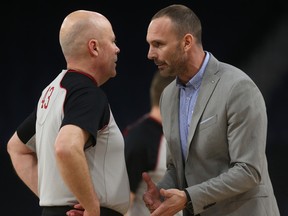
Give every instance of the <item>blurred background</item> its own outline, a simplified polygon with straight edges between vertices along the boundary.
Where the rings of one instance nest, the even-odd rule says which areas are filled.
[[[283,0],[266,1],[260,0],[220,1],[197,0],[175,1],[162,0],[129,2],[122,1],[62,0],[57,2],[46,0],[18,1],[1,2],[1,38],[0,65],[2,70],[1,85],[0,149],[1,155],[1,204],[11,216],[26,216],[40,215],[38,200],[15,175],[6,151],[6,144],[18,125],[32,110],[36,104],[43,88],[59,73],[66,67],[58,40],[59,28],[65,16],[74,10],[79,9],[95,10],[103,14],[111,21],[117,40],[117,44],[121,51],[118,57],[117,68],[117,76],[105,83],[102,87],[108,95],[114,116],[121,130],[128,124],[134,121],[141,115],[149,111],[149,89],[150,81],[156,68],[153,62],[147,59],[148,45],[146,41],[146,32],[148,24],[153,14],[161,8],[173,3],[180,3],[190,7],[199,17],[202,22],[203,30],[203,43],[204,49],[212,53],[218,60],[229,63],[245,71],[255,82],[261,90],[266,101],[269,124],[267,142],[267,153],[270,174],[282,216],[288,216],[288,179],[287,162],[283,162],[287,155],[288,145],[288,114],[288,54],[288,2]]]

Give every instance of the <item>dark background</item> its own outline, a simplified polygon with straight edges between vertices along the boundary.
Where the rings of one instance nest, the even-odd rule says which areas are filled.
[[[284,0],[280,1],[210,1],[206,0],[166,1],[162,0],[146,1],[102,1],[68,0],[50,1],[46,0],[38,1],[11,1],[1,3],[1,43],[0,60],[2,75],[0,80],[1,96],[0,140],[1,164],[1,205],[10,216],[26,216],[40,215],[38,200],[24,185],[14,173],[6,151],[6,144],[18,125],[32,110],[36,104],[42,90],[65,66],[58,39],[58,32],[63,19],[69,13],[77,9],[86,9],[98,11],[106,16],[111,22],[117,38],[117,44],[121,51],[118,57],[117,68],[118,75],[102,86],[108,95],[114,116],[121,130],[128,124],[134,121],[141,115],[149,111],[149,87],[152,76],[156,68],[153,62],[147,59],[148,46],[145,39],[148,24],[153,14],[161,8],[173,3],[182,3],[194,10],[202,22],[203,30],[203,45],[205,50],[209,51],[220,60],[234,65],[242,69],[254,80],[261,90],[266,101],[269,124],[267,142],[267,154],[271,178],[282,216],[287,216],[288,190],[287,185],[288,179],[287,162],[284,162],[288,148],[287,134],[288,130],[287,122],[288,94],[288,57],[287,53],[288,43],[288,9],[287,4]]]

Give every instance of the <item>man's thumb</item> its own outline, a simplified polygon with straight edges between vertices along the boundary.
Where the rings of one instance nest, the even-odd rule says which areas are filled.
[[[142,176],[143,180],[146,182],[148,189],[151,188],[155,187],[155,185],[153,181],[152,182],[151,178],[148,173],[144,172],[143,171]]]

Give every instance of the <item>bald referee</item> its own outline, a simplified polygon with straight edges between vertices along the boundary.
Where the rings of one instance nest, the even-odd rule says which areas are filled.
[[[127,212],[129,205],[129,195],[130,191],[124,156],[124,139],[114,119],[105,93],[100,89],[101,85],[111,78],[116,76],[116,67],[117,55],[120,51],[115,42],[115,36],[111,25],[107,18],[96,12],[80,10],[71,13],[63,21],[60,31],[60,43],[68,68],[63,70],[43,91],[35,110],[18,128],[7,144],[7,149],[16,172],[21,179],[39,198],[39,204],[43,209],[42,216],[64,216],[70,210],[75,208],[75,204],[80,204],[83,215],[96,216],[118,216],[123,215]]]

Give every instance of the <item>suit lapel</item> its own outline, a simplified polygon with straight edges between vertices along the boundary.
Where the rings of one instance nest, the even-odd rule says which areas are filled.
[[[171,115],[171,133],[175,134],[172,136],[174,140],[175,139],[173,143],[177,143],[177,146],[172,147],[174,151],[173,153],[175,154],[176,152],[177,156],[177,157],[182,158],[181,144],[180,140],[179,127],[179,115]],[[179,88],[175,86],[173,93],[174,95],[170,98],[176,98],[176,101],[171,101],[171,107],[174,113],[179,113]]]
[[[174,145],[170,145],[171,153],[176,156],[174,157],[177,158],[181,158],[181,160],[176,160],[174,161],[176,166],[177,172],[179,172],[178,176],[179,180],[180,188],[182,188],[185,186],[184,182],[184,170],[182,153],[181,146],[179,130],[179,114],[178,116],[179,110],[179,89],[175,84],[170,93],[171,93],[171,98],[175,99],[175,101],[170,101],[169,105],[168,103],[166,109],[171,106],[170,114],[172,114],[168,117],[171,117],[170,122],[171,129],[170,134],[171,143]],[[172,113],[177,113],[177,115],[176,115]]]
[[[195,105],[194,110],[192,117],[191,124],[188,135],[188,144],[187,148],[189,153],[190,146],[192,142],[193,137],[198,124],[204,110],[220,78],[219,74],[217,74],[219,65],[217,60],[210,53],[210,59],[208,64],[204,73],[203,79],[200,87],[198,97]],[[184,161],[186,161],[189,154],[188,153]]]

